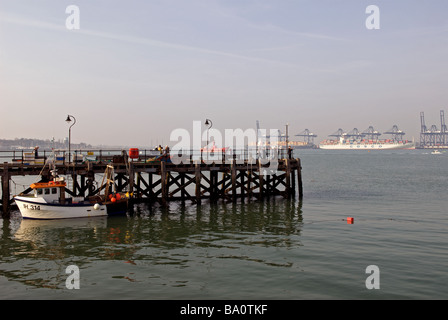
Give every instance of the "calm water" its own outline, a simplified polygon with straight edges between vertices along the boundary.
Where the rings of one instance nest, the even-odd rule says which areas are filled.
[[[171,203],[169,208],[137,206],[133,216],[59,221],[22,221],[16,211],[10,220],[0,220],[0,299],[281,299],[448,299],[448,227],[447,196],[448,154],[434,155],[422,150],[366,152],[310,150],[301,150],[296,154],[302,158],[304,190],[303,202],[275,198],[260,202],[204,204],[199,207],[189,204]],[[66,269],[70,264],[80,268],[80,290],[66,289]],[[366,269],[370,264],[379,267],[380,289],[366,289]],[[354,217],[354,224],[347,224],[346,217]]]

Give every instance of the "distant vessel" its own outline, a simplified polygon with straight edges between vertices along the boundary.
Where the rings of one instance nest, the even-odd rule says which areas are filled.
[[[435,150],[430,153],[432,154],[442,154],[439,150]]]
[[[386,133],[394,135],[392,139],[386,139],[382,140],[378,139],[381,134],[372,127],[361,133],[355,128],[351,132],[347,133],[340,129],[334,134],[329,136],[335,136],[339,139],[329,140],[325,140],[319,144],[319,149],[338,150],[376,150],[399,149],[415,149],[415,143],[407,140],[403,140],[404,133],[395,126]]]
[[[200,149],[201,152],[205,152],[212,153],[218,152],[220,153],[229,151],[230,149],[229,147],[225,147],[221,148],[216,147],[215,142],[214,140],[211,147],[209,146],[204,147]]]
[[[370,140],[370,141],[363,140],[359,141],[355,141],[341,137],[339,141],[331,140],[327,140],[319,144],[320,149],[345,150],[373,150],[396,149],[415,149],[415,144],[412,142],[404,141],[396,142],[391,140],[375,141]]]

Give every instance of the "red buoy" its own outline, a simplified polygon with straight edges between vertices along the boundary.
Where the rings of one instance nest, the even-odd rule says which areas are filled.
[[[354,218],[352,217],[347,217],[347,223],[349,224],[353,224],[354,222]]]

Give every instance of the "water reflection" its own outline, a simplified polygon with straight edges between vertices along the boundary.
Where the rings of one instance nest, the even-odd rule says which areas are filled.
[[[191,267],[198,263],[205,263],[212,258],[250,261],[273,266],[290,267],[292,263],[273,256],[263,256],[263,250],[273,248],[292,248],[301,246],[300,235],[302,224],[302,209],[299,201],[280,199],[272,199],[264,201],[247,203],[228,203],[204,204],[200,206],[172,203],[167,207],[150,207],[144,204],[136,206],[132,215],[121,217],[103,217],[80,219],[41,221],[35,220],[20,220],[3,221],[2,243],[0,254],[0,275],[12,280],[36,287],[64,288],[65,268],[71,264],[77,265],[80,269],[87,268],[98,262],[117,260],[133,265],[169,265],[181,268]]]
[[[46,247],[56,245],[60,245],[66,243],[79,242],[81,233],[84,239],[86,237],[91,237],[95,238],[98,230],[107,226],[107,217],[97,217],[94,218],[51,220],[32,220],[24,219],[20,221],[20,226],[14,235],[14,239],[21,242],[28,242],[32,243],[36,246]]]

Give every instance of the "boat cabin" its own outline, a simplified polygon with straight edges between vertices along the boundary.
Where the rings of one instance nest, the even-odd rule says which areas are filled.
[[[44,199],[48,203],[63,203],[65,200],[65,188],[66,184],[63,178],[58,178],[52,181],[46,182],[33,183],[30,187],[33,189],[35,199],[36,198],[40,198]]]

